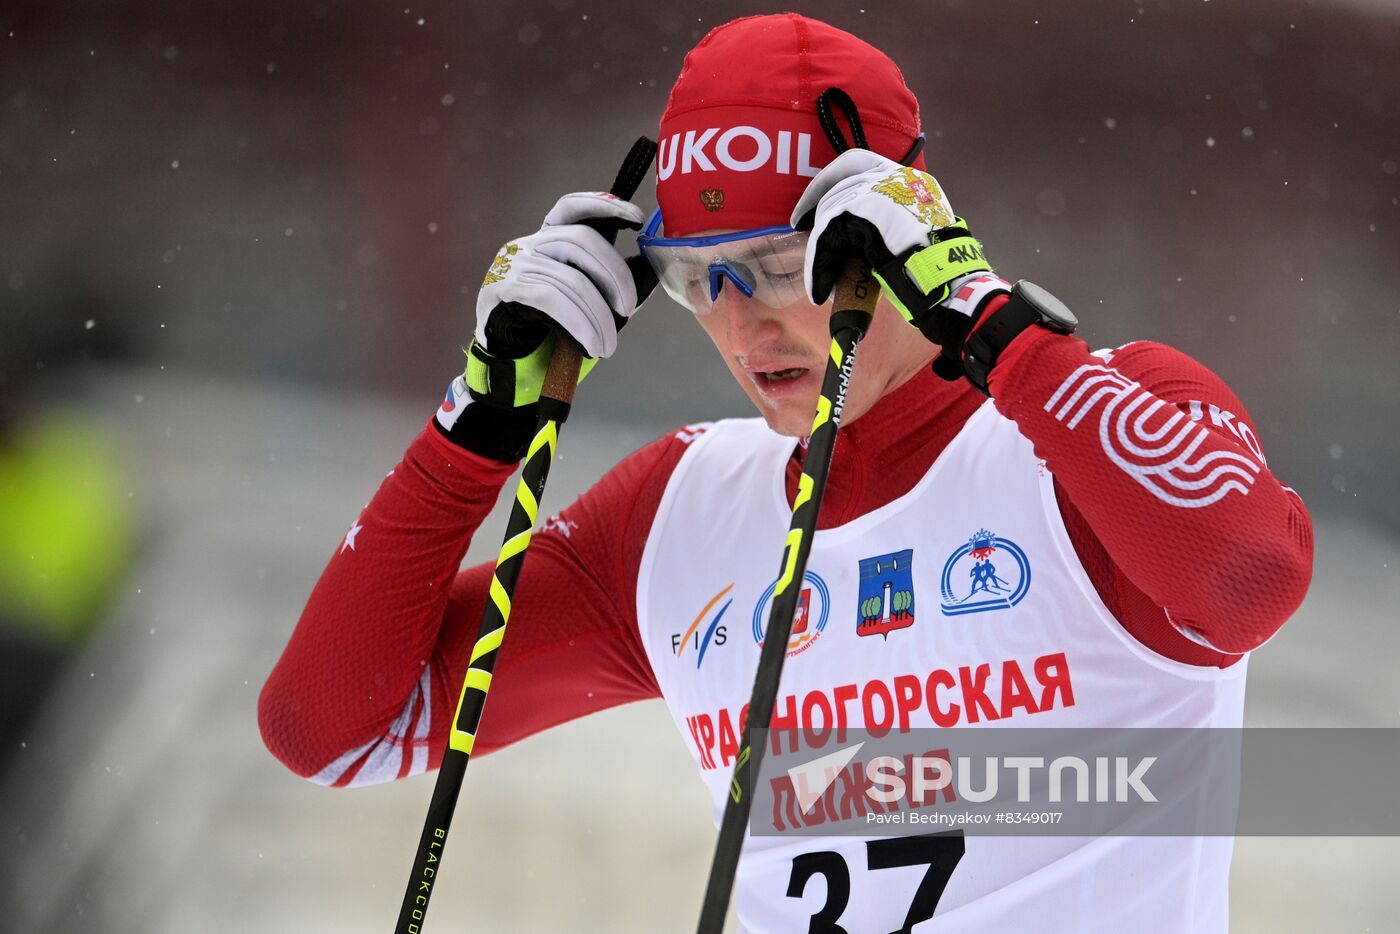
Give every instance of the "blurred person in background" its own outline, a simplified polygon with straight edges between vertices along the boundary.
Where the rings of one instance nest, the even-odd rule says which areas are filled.
[[[7,301],[5,342],[0,345],[0,742],[6,750],[23,741],[23,729],[57,681],[67,660],[94,633],[110,609],[131,566],[135,533],[119,440],[111,436],[102,418],[83,402],[91,388],[79,375],[80,369],[119,350],[107,311],[111,310],[81,286],[82,273],[70,269],[69,286],[54,301],[25,303],[12,292]]]
[[[867,260],[885,288],[852,378],[773,726],[799,725],[798,700],[813,698],[855,727],[905,697],[911,726],[1240,727],[1248,654],[1276,633],[1304,597],[1312,574],[1311,524],[1301,500],[1271,474],[1245,406],[1219,377],[1180,352],[1145,340],[1095,354],[1073,334],[1073,316],[1042,288],[999,278],[925,166],[918,104],[892,60],[857,38],[812,19],[787,14],[740,19],[713,30],[687,57],[661,120],[656,214],[606,195],[576,192],[557,201],[539,232],[506,243],[486,273],[467,370],[338,544],[260,698],[260,723],[267,746],[296,773],[331,787],[361,786],[437,767],[492,577],[491,564],[458,570],[470,540],[532,438],[540,379],[558,326],[597,360],[613,353],[620,329],[657,282],[692,313],[762,417],[684,427],[633,453],[540,530],[525,566],[475,752],[488,752],[584,714],[648,697],[666,700],[720,813],[738,748],[759,645],[746,620],[762,618],[784,536],[797,485],[830,341],[828,296],[849,257]],[[864,839],[749,839],[736,882],[740,926],[753,932],[805,931],[824,919],[851,931],[905,930],[933,916],[935,931],[1225,931],[1228,921],[1229,838],[967,838],[957,857],[930,870],[941,896],[926,898],[919,878],[868,865]],[[817,116],[819,97],[834,86],[854,101],[856,147],[839,155]],[[587,222],[640,229],[643,262],[626,260]],[[835,853],[825,886],[809,885],[803,856]],[[1106,276],[1090,259],[1064,276]]]

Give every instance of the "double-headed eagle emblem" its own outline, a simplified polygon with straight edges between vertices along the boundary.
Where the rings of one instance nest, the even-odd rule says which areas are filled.
[[[906,208],[929,227],[943,227],[951,225],[955,220],[942,191],[935,179],[926,173],[910,167],[902,167],[896,172],[872,186],[872,190],[885,195]]]
[[[513,242],[506,244],[500,249],[490,265],[483,281],[482,287],[488,286],[496,282],[502,281],[510,268],[510,260],[520,249],[519,245]]]

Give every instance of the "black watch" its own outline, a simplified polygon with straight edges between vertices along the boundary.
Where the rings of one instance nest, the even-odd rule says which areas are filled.
[[[1014,338],[1033,325],[1039,325],[1057,333],[1068,334],[1074,331],[1079,321],[1067,306],[1042,287],[1023,279],[1016,282],[1012,288],[1010,298],[969,336],[963,346],[962,359],[963,369],[971,383],[984,394],[989,394],[987,383],[989,374],[1000,355]]]

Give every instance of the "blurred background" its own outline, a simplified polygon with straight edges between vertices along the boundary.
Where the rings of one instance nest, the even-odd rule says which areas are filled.
[[[634,137],[653,132],[684,53],[710,28],[738,15],[782,9],[725,3],[517,0],[509,4],[247,1],[188,4],[4,0],[0,25],[0,929],[7,932],[382,931],[392,926],[433,779],[342,792],[299,781],[261,748],[254,702],[325,560],[460,368],[476,283],[501,241],[532,230],[560,192],[606,186]],[[1317,575],[1305,608],[1251,663],[1248,723],[1259,726],[1400,726],[1400,471],[1400,4],[1378,0],[1083,0],[1074,4],[991,0],[859,5],[854,2],[792,5],[860,35],[892,55],[921,100],[930,166],[1006,275],[1042,281],[1076,309],[1096,347],[1147,337],[1176,345],[1221,373],[1249,407],[1276,475],[1302,492],[1317,525]],[[692,927],[714,839],[705,795],[664,707],[650,702],[592,717],[473,764],[432,915],[438,931],[669,931]],[[689,315],[658,294],[581,392],[545,502],[557,510],[627,451],[679,424],[749,411]],[[1400,840],[1241,839],[1232,874],[1234,931],[1400,931]],[[468,558],[493,555],[505,513],[495,513]],[[561,758],[591,763],[562,788],[549,770]]]

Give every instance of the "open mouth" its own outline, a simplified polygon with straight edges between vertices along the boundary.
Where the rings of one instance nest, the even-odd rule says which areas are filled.
[[[761,380],[768,383],[778,383],[792,381],[797,379],[808,372],[807,368],[797,367],[793,367],[771,371],[764,371],[758,374]]]

